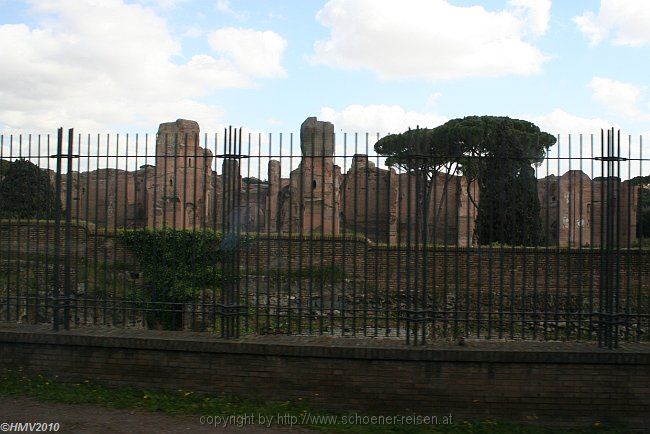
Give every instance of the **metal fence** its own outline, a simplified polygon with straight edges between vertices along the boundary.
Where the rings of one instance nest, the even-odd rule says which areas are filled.
[[[186,125],[177,122],[175,134],[163,129],[156,135],[66,135],[0,135],[0,317],[6,322],[51,323],[55,330],[88,325],[206,331],[233,338],[251,334],[281,334],[396,337],[417,344],[436,339],[470,339],[597,340],[602,346],[616,347],[620,341],[647,341],[650,337],[650,251],[648,247],[649,179],[641,138],[623,137],[613,129],[598,136],[563,136],[543,157],[457,153],[433,165],[416,140],[397,165],[373,151],[379,135],[303,132],[299,136],[246,133],[232,128],[215,135],[182,132]]]

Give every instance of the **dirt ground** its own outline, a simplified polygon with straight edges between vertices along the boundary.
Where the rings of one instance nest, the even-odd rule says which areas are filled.
[[[60,429],[56,432],[69,434],[84,433],[136,434],[141,433],[214,433],[222,432],[231,433],[289,433],[293,434],[314,433],[314,431],[296,428],[282,427],[275,427],[269,428],[250,424],[240,428],[233,426],[226,427],[209,425],[200,421],[201,415],[187,416],[174,416],[129,409],[112,409],[90,405],[49,403],[43,403],[28,398],[0,397],[0,423],[27,422],[60,423]],[[11,432],[1,425],[3,432]]]

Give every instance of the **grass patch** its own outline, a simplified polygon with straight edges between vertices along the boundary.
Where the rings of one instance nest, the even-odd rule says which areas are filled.
[[[229,416],[250,415],[272,417],[277,420],[278,415],[285,417],[295,417],[299,426],[335,433],[479,433],[483,434],[500,433],[542,434],[561,433],[620,433],[624,431],[619,428],[604,427],[597,421],[592,428],[578,429],[558,429],[535,426],[525,426],[501,423],[489,420],[479,422],[455,421],[449,425],[368,425],[351,424],[345,425],[341,423],[344,416],[358,416],[354,414],[334,414],[315,409],[302,400],[279,402],[267,402],[231,397],[219,397],[200,395],[189,391],[179,390],[174,393],[168,392],[155,392],[131,388],[108,388],[94,384],[87,380],[79,383],[65,383],[39,375],[28,375],[20,370],[6,370],[0,371],[0,395],[9,396],[25,396],[44,402],[52,402],[72,404],[90,404],[113,408],[131,408],[177,415]],[[314,417],[329,417],[329,423],[314,423]],[[312,423],[301,423],[307,414]],[[332,423],[332,416],[338,417],[338,423]],[[357,415],[363,417],[369,415]]]

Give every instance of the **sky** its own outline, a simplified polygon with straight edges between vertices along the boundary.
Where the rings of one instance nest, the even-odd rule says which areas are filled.
[[[641,0],[189,0],[0,0],[0,132],[52,133],[60,126],[90,133],[119,132],[155,132],[159,123],[181,118],[197,120],[203,133],[221,131],[226,125],[243,126],[250,131],[269,133],[295,133],[308,115],[333,122],[336,132],[383,134],[401,132],[410,127],[434,127],[450,119],[472,115],[499,115],[530,120],[551,134],[590,134],[614,126],[638,141],[639,135],[650,135],[650,1]]]

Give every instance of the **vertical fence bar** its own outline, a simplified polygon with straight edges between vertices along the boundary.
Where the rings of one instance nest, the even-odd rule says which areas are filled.
[[[644,317],[643,294],[643,273],[641,264],[643,263],[643,252],[646,242],[643,224],[644,219],[642,214],[638,213],[638,211],[644,212],[644,195],[643,188],[649,188],[650,186],[644,187],[643,182],[638,191],[637,224],[637,233],[639,237],[639,241],[636,260],[638,261],[638,284],[636,306],[637,304],[636,327],[635,342],[639,342],[642,338],[643,330],[642,326]],[[639,180],[643,175],[643,136],[639,136]],[[645,311],[646,327],[650,324],[650,297],[646,297]]]
[[[267,272],[265,293],[266,291],[265,310],[266,323],[265,328],[267,333],[278,329],[280,318],[278,309],[273,316],[273,326],[271,326],[271,299],[273,290],[272,285],[276,285],[279,289],[282,274],[278,268],[277,273],[271,271],[271,230],[270,225],[261,226],[261,222],[258,226],[264,230],[264,235],[266,239],[266,262],[265,267]],[[261,179],[262,144],[260,144],[258,151],[258,169],[257,173],[258,179]],[[268,153],[270,157],[273,154],[272,149],[272,133],[268,133]],[[258,183],[257,190],[258,198],[261,193],[261,187]],[[276,294],[278,299],[279,302],[279,294]]]
[[[288,262],[287,266],[288,280],[287,285],[288,289],[287,314],[287,333],[292,334],[293,327],[292,320],[294,307],[292,307],[293,296],[292,285],[293,251],[293,246],[294,242],[293,237],[293,209],[294,193],[293,189],[291,175],[294,171],[293,167],[294,153],[294,136],[292,132],[289,137],[289,176],[288,197],[283,196],[284,200],[283,204],[288,203],[288,219],[285,223],[283,214],[281,213],[282,221],[278,226],[278,231],[287,229],[288,235]],[[283,192],[282,183],[282,179],[280,176],[280,188]],[[298,297],[295,303],[300,303],[300,298]],[[300,321],[299,311],[297,314],[298,322]],[[297,255],[300,256],[300,250]]]
[[[300,171],[298,175],[299,179],[298,197],[293,197],[292,191],[292,203],[295,202],[298,224],[296,228],[298,240],[298,264],[297,273],[298,293],[297,297],[298,301],[297,331],[298,335],[303,333],[304,311],[304,305],[303,280],[300,276],[304,272],[303,263],[304,250],[303,249],[303,243],[305,236],[305,208],[304,204],[305,190],[304,186],[305,180],[305,167],[306,163],[304,158],[307,154],[303,145],[304,137],[301,129],[300,136],[300,144],[301,154],[303,157],[298,167]],[[309,308],[306,312],[308,316]],[[308,297],[308,302],[311,300]],[[290,223],[293,225],[293,221]]]
[[[600,234],[599,257],[600,255],[599,284],[598,323],[598,342],[601,347],[606,345],[604,306],[606,298],[607,285],[606,276],[607,278],[606,268],[607,264],[606,257],[606,248],[607,240],[604,238],[606,233],[605,228],[607,223],[606,216],[606,211],[607,205],[605,202],[605,190],[607,179],[605,176],[605,146],[604,131],[601,129],[601,158],[600,156],[601,166],[600,201],[601,207],[600,211],[601,217],[599,230]]]
[[[237,247],[235,251],[235,260],[233,266],[233,275],[235,280],[232,312],[233,329],[232,338],[239,338],[241,333],[241,317],[242,313],[241,296],[241,273],[240,268],[242,228],[241,222],[238,222],[236,229],[236,237]],[[242,156],[242,129],[240,126],[238,133],[237,154],[237,166],[241,169]],[[241,183],[238,182],[236,190],[236,208],[241,210]]]
[[[209,196],[212,178],[212,162],[210,156],[208,137],[207,133],[204,133],[203,138],[204,149],[200,151],[202,154],[201,164],[203,176],[202,182],[203,190],[202,188],[200,199],[203,205],[201,220],[201,238],[204,240],[213,238],[208,237],[208,231],[210,226],[208,220],[208,214],[210,209]],[[207,314],[206,305],[210,297],[209,285],[209,281],[201,281],[200,295],[201,313],[200,331],[206,331],[206,318]],[[210,263],[216,258],[210,257],[203,257],[198,260],[201,268],[205,274],[212,264]],[[199,133],[197,133],[198,140],[200,140]],[[195,159],[195,164],[198,164],[197,159]]]
[[[628,135],[628,142],[627,165],[627,188],[626,194],[627,200],[626,207],[627,211],[625,217],[626,221],[625,227],[627,228],[625,252],[625,315],[624,320],[625,330],[624,341],[629,343],[631,328],[631,306],[632,302],[631,283],[632,268],[631,265],[631,244],[633,235],[632,232],[632,221],[631,217],[632,211],[632,196],[634,189],[631,170],[631,162],[632,156],[631,152],[632,146],[632,136]]]
[[[644,184],[650,184],[650,179],[648,183],[641,181],[641,185],[638,190],[639,198],[637,209],[637,230],[639,246],[636,259],[638,262],[638,272],[637,279],[640,281],[637,288],[636,305],[637,312],[636,317],[636,325],[635,342],[640,342],[643,331],[642,325],[645,316],[646,322],[646,327],[650,322],[650,297],[646,297],[646,311],[644,316],[643,301],[643,273],[641,265],[643,262],[643,250],[645,246],[645,234],[643,226],[644,216],[643,217],[644,199],[644,188],[650,189],[650,185],[645,186]],[[639,135],[639,179],[643,180],[643,136]]]
[[[89,273],[90,268],[89,263],[90,253],[89,249],[91,233],[90,220],[90,187],[90,177],[91,173],[90,164],[90,148],[91,138],[90,134],[87,134],[85,150],[86,154],[86,170],[85,185],[80,196],[84,202],[84,222],[86,229],[86,241],[84,249],[84,274],[82,298],[83,300],[83,324],[88,325],[88,308],[90,284]],[[93,228],[92,237],[96,237],[96,228]],[[79,152],[81,154],[82,145],[80,141]],[[78,161],[81,162],[81,156]],[[96,247],[92,250],[96,251]]]
[[[385,335],[388,336],[391,332],[391,318],[394,322],[393,326],[396,328],[396,337],[398,334],[397,318],[399,313],[399,304],[395,302],[400,298],[392,293],[390,284],[391,274],[391,267],[392,257],[391,244],[393,236],[392,225],[398,225],[399,219],[399,215],[392,216],[393,207],[397,208],[398,204],[393,203],[394,200],[399,202],[399,184],[393,187],[393,167],[387,166],[387,196],[388,202],[386,205],[386,221],[387,235],[386,239],[385,270],[385,286],[384,299],[390,302],[389,307],[383,306],[385,313]],[[393,200],[393,189],[396,188],[397,192]],[[376,139],[379,140],[379,132]],[[396,220],[393,224],[393,217]],[[377,199],[379,203],[379,196]],[[379,260],[379,254],[377,256]]]
[[[343,190],[341,199],[346,211],[345,219],[342,223],[343,228],[341,236],[342,248],[342,260],[344,272],[347,274],[350,268],[348,265],[347,251],[348,247],[347,236],[347,228],[349,221],[353,216],[348,215],[349,212],[347,198],[348,200],[348,187]],[[341,294],[341,304],[340,308],[341,316],[341,322],[340,327],[341,331],[341,335],[345,334],[346,327],[347,307],[347,300],[346,287],[348,279],[344,278],[342,283]],[[342,171],[347,174],[347,133],[343,133],[343,164]],[[346,178],[346,187],[350,181],[350,180]],[[354,273],[352,278],[355,278]]]
[[[100,163],[100,155],[99,151],[100,147],[100,134],[97,134],[96,141],[96,154],[95,159],[96,166],[94,188],[94,197],[95,201],[94,212],[94,240],[97,241],[99,236],[99,227],[98,223],[99,213],[99,185]],[[97,325],[99,316],[98,305],[99,307],[98,292],[98,278],[99,272],[98,268],[99,264],[99,252],[98,243],[95,241],[95,248],[93,254],[93,290],[92,294],[93,308],[93,325]],[[89,150],[90,148],[90,138],[89,140]]]
[[[386,243],[380,236],[380,210],[379,206],[380,202],[380,192],[381,184],[379,155],[376,155],[376,166],[377,170],[374,176],[374,180],[376,188],[375,193],[375,212],[373,222],[375,230],[374,237],[377,247],[374,254],[374,293],[373,300],[374,334],[375,338],[379,336],[379,330],[380,308],[379,299],[379,283],[380,271],[379,263],[380,251],[378,247],[382,241]],[[389,212],[390,202],[390,187],[387,191],[387,199],[385,204],[387,213]],[[387,296],[382,304],[389,304],[390,302]],[[387,237],[389,234],[389,229],[387,226],[386,231]],[[376,141],[379,141],[379,134],[377,133]],[[367,160],[370,161],[369,155]]]
[[[159,221],[157,217],[159,206],[158,208],[159,185],[161,180],[164,188],[166,181],[165,174],[159,175],[160,160],[165,160],[163,155],[159,155],[158,146],[159,142],[166,143],[166,138],[157,133],[153,138],[154,143],[153,156],[155,164],[153,168],[152,191],[151,203],[152,217],[151,215],[153,236],[157,237],[161,234],[158,228]],[[143,303],[143,313],[145,322],[149,323],[154,321],[157,315],[157,309],[160,305],[156,303],[157,299],[157,290],[155,282],[148,290],[150,293],[148,299],[153,301],[153,303]],[[155,260],[160,253],[157,243],[154,244],[150,253],[152,259]],[[164,217],[161,214],[161,225]],[[147,138],[147,148],[148,146],[148,136]]]
[[[74,133],[73,129],[68,129],[68,138],[66,186],[66,205],[65,228],[65,247],[64,270],[64,327],[67,331],[70,327],[71,293],[71,266],[70,262],[72,253],[72,236],[71,227],[72,205],[72,193],[73,185],[72,181],[73,157]]]
[[[54,260],[53,283],[53,330],[58,331],[61,325],[60,310],[60,253],[61,237],[60,233],[61,219],[61,213],[62,213],[60,201],[61,193],[61,176],[63,132],[63,128],[57,129],[57,153],[52,157],[56,158],[56,176],[55,187],[56,191],[55,212],[54,239]]]
[[[26,257],[25,266],[25,319],[29,322],[33,322],[30,311],[33,287],[31,286],[36,283],[31,281],[31,272],[30,267],[32,261],[30,257],[31,256],[30,243],[32,224],[32,216],[28,216],[27,220],[25,241],[26,247],[25,251],[30,255]],[[27,156],[28,154],[27,161],[31,162],[32,156],[32,138],[31,134],[28,134],[27,139]],[[36,169],[40,172],[40,167]]]
[[[271,192],[271,182],[278,182],[277,190],[278,195],[269,199],[276,202],[277,206],[275,215],[269,214],[267,221],[271,227],[270,230],[274,231],[276,236],[276,252],[277,257],[282,257],[284,253],[282,245],[280,241],[282,238],[282,229],[280,226],[280,219],[279,214],[281,211],[279,203],[279,198],[282,193],[282,173],[283,151],[284,145],[282,132],[279,135],[279,151],[277,168],[278,172],[277,177],[272,173],[270,160],[267,166],[267,178],[269,181],[269,195]],[[287,297],[286,307],[282,310],[285,316],[286,327],[278,326],[280,332],[288,331],[290,324],[290,306],[291,298]],[[277,308],[280,313],[281,305],[280,300],[281,288],[280,283],[283,283],[282,279],[278,284],[277,294],[278,298]],[[269,213],[273,213],[273,207],[269,205],[268,209]],[[290,263],[292,258],[289,253],[288,262]],[[288,242],[290,250],[291,243],[290,238]],[[272,227],[271,223],[275,224],[275,228]],[[287,275],[287,281],[291,278]],[[273,180],[271,177],[273,174]]]
[[[8,260],[9,254],[9,237],[7,233],[7,252],[6,259],[2,249],[0,247],[0,264],[5,264],[6,276],[7,281],[5,284],[4,279],[0,282],[3,286],[6,285],[5,304],[6,302],[5,319],[6,323],[10,321],[9,312],[10,314],[10,292],[9,288],[10,270],[10,265]],[[4,155],[4,134],[0,133],[0,176],[7,176],[3,174],[3,165],[5,164]],[[8,216],[0,216],[0,223],[7,226],[6,233],[10,232],[10,224],[8,220]],[[2,208],[5,204],[0,203],[0,211],[4,211]],[[3,222],[2,218],[7,218],[7,221]],[[8,167],[11,160],[9,158],[7,166]]]
[[[250,317],[249,300],[249,294],[248,292],[250,284],[249,270],[250,254],[251,249],[248,244],[249,232],[252,229],[247,222],[246,235],[247,240],[245,246],[244,272],[245,284],[244,304],[246,305],[246,310],[244,313],[244,333],[248,333]],[[251,133],[248,133],[247,154],[249,157],[247,161],[246,177],[250,180],[251,174],[251,142],[252,138]],[[250,181],[246,185],[246,204],[250,203],[251,188]],[[261,224],[258,211],[255,220],[255,225],[258,231]],[[260,180],[258,175],[257,190],[258,190],[257,194],[259,199],[260,184]],[[258,167],[262,164],[258,161]],[[257,253],[259,256],[259,251]]]
[[[589,238],[590,242],[589,247],[589,295],[589,314],[588,339],[591,339],[595,328],[594,319],[595,308],[594,303],[594,299],[595,295],[594,291],[595,277],[595,251],[594,247],[595,237],[595,231],[593,222],[595,222],[596,211],[594,206],[595,202],[595,198],[594,167],[595,162],[594,147],[595,140],[593,133],[590,136],[590,173],[591,177],[590,182],[590,201],[591,205],[590,216],[590,229]]]
[[[333,207],[335,203],[334,191],[328,193],[328,184],[325,180],[325,167],[328,163],[332,165],[328,167],[333,178],[335,176],[334,169],[334,160],[332,155],[330,161],[329,150],[327,145],[329,137],[325,128],[319,132],[320,138],[320,153],[319,157],[320,165],[320,173],[317,174],[318,178],[315,185],[315,190],[317,195],[320,199],[320,204],[318,207],[318,215],[314,216],[320,223],[320,229],[317,234],[320,238],[318,244],[318,252],[319,260],[316,267],[311,272],[312,279],[317,278],[319,284],[317,297],[318,297],[317,309],[312,309],[312,315],[318,315],[318,335],[324,334],[324,306],[325,302],[324,297],[326,274],[324,258],[325,254],[325,210],[329,200]],[[333,233],[334,222],[330,222],[329,228]],[[316,232],[312,227],[312,232]]]
[[[365,168],[364,173],[365,177],[364,182],[364,202],[363,206],[364,212],[364,238],[363,281],[363,336],[367,336],[369,307],[368,300],[369,295],[368,292],[368,235],[369,237],[368,228],[369,200],[369,167],[370,161],[368,152],[369,140],[369,136],[367,132],[365,134],[365,155],[364,160]]]
[[[265,325],[264,326],[264,333],[270,333],[272,329],[277,329],[279,321],[279,314],[277,310],[273,316],[273,321],[274,325],[272,327],[271,306],[271,300],[274,284],[278,285],[281,277],[280,273],[275,273],[271,271],[271,234],[269,225],[263,225],[261,221],[257,224],[258,233],[264,235],[266,252],[266,260],[264,265],[266,272],[265,280],[266,284],[264,289],[265,293],[264,312]],[[258,145],[257,162],[258,160],[257,175],[258,179],[261,179],[261,164],[263,156],[262,149],[262,134],[259,135]],[[268,150],[269,156],[272,155],[272,133],[268,133]],[[256,188],[258,197],[261,193],[261,186],[259,183]]]
[[[303,195],[301,200],[304,201],[307,196],[309,199],[308,246],[309,252],[308,256],[309,260],[309,264],[303,275],[312,276],[314,268],[314,224],[315,184],[315,162],[319,156],[316,153],[316,130],[310,132],[309,138],[311,141],[311,145],[308,156],[309,160],[309,165],[305,165],[305,171],[309,166],[309,182],[307,186],[308,195]],[[313,318],[312,311],[314,304],[314,289],[313,278],[308,278],[308,296],[306,316],[308,320],[308,334],[313,335]]]
[[[130,229],[134,230],[141,230],[141,219],[146,216],[147,190],[146,182],[147,164],[147,149],[145,140],[143,172],[139,163],[140,157],[139,148],[140,142],[138,133],[135,134],[135,163],[133,176],[134,190],[133,223]],[[131,326],[135,328],[136,322],[136,317],[138,310],[138,305],[137,293],[142,289],[137,286],[136,277],[137,264],[135,255],[131,255],[131,261],[130,265],[133,271],[130,274],[131,281],[129,298],[131,319]],[[143,214],[140,213],[140,203],[143,203]],[[146,220],[143,225],[146,229],[147,225]],[[140,192],[140,198],[138,201],[138,192]],[[125,250],[125,263],[127,262]]]
[[[13,217],[16,221],[16,231],[17,229],[16,239],[17,251],[15,255],[15,301],[16,299],[15,308],[15,320],[19,322],[21,313],[20,310],[22,301],[21,292],[21,278],[20,280],[21,272],[21,251],[20,247],[22,242],[21,229],[21,223],[22,217],[20,213],[19,213]],[[18,134],[18,161],[23,162],[22,141],[22,134]]]
[[[44,288],[39,277],[43,264],[41,263],[43,255],[40,248],[42,238],[42,230],[48,226],[47,220],[51,219],[51,204],[48,197],[46,204],[46,211],[43,217],[46,221],[43,225],[37,219],[36,226],[37,239],[35,241],[35,247],[36,263],[34,269],[35,298],[34,299],[34,314],[33,323],[41,323],[41,317],[46,317],[46,315],[41,316],[40,311],[42,307],[42,302],[41,297]],[[38,133],[36,141],[38,167],[39,171],[44,171],[42,162],[41,135]],[[51,189],[51,181],[48,175],[48,184]],[[47,283],[44,287],[47,288]]]
[[[412,312],[413,306],[412,302],[411,275],[410,271],[412,243],[411,230],[412,230],[411,226],[412,218],[411,214],[412,195],[412,185],[414,178],[413,173],[407,171],[407,200],[406,204],[407,208],[406,223],[407,227],[406,244],[406,278],[405,299],[406,297],[405,308],[406,344],[411,344],[413,332],[413,317]],[[414,148],[413,137],[411,136],[409,140],[411,159],[414,152]]]
[[[73,287],[74,307],[74,320],[75,324],[79,324],[79,311],[80,303],[84,302],[79,298],[80,292],[80,271],[81,267],[80,262],[80,234],[83,233],[87,240],[88,235],[87,230],[83,230],[80,223],[82,195],[81,194],[82,185],[81,174],[81,156],[77,155],[77,161],[75,179],[75,197],[73,198],[75,205],[75,220],[76,234],[74,242],[74,271],[75,269]],[[77,134],[77,152],[81,154],[82,145],[81,134]]]
[[[397,228],[396,241],[396,254],[397,258],[396,271],[396,306],[395,310],[396,324],[396,336],[401,338],[403,324],[407,324],[404,310],[405,298],[403,295],[402,278],[403,274],[402,259],[402,250],[403,240],[402,236],[403,230],[403,221],[402,217],[403,203],[402,199],[403,191],[403,182],[402,172],[399,164],[397,167],[395,179],[397,191],[397,209],[396,224]]]
[[[556,226],[555,235],[556,239],[555,250],[555,268],[553,314],[554,340],[559,340],[559,326],[558,328],[560,314],[558,301],[560,300],[560,279],[561,273],[560,269],[562,261],[562,252],[561,248],[562,240],[562,225],[561,210],[563,199],[562,187],[561,164],[562,159],[561,148],[561,137],[558,137],[557,144],[558,153],[557,164],[557,173],[558,171],[556,194],[556,207],[555,218]]]
[[[332,170],[333,175],[331,180],[332,198],[332,230],[330,246],[331,251],[330,262],[330,299],[328,317],[329,315],[329,322],[328,327],[330,336],[334,335],[335,319],[335,306],[338,306],[338,297],[340,297],[336,283],[338,277],[336,272],[339,268],[336,255],[337,251],[337,244],[340,240],[340,227],[343,223],[340,218],[341,214],[344,209],[344,205],[341,200],[340,184],[335,169],[337,167],[336,163],[337,153],[335,132],[332,130],[331,137],[333,153],[332,162],[333,165]],[[346,277],[344,266],[341,266],[343,281]],[[339,206],[336,207],[337,198]]]
[[[572,314],[573,304],[571,287],[573,275],[572,272],[572,250],[574,247],[576,221],[574,214],[575,210],[574,201],[574,196],[573,173],[571,172],[572,164],[571,156],[572,144],[572,137],[570,133],[568,136],[568,158],[568,189],[567,193],[568,197],[567,212],[569,222],[568,233],[568,241],[566,249],[566,265],[567,269],[566,276],[568,276],[566,283],[566,290],[564,307],[564,311],[565,339],[569,340],[573,317]],[[558,323],[557,329],[560,328]]]
[[[212,195],[213,199],[212,208],[212,229],[215,235],[216,240],[223,239],[223,227],[219,228],[219,218],[218,214],[219,206],[219,199],[218,194],[219,190],[218,183],[220,178],[218,174],[219,152],[219,146],[218,133],[215,132],[214,137],[214,173],[211,177],[212,181]],[[211,293],[210,320],[209,330],[216,331],[218,325],[217,312],[218,306],[217,301],[220,296],[218,292],[218,282],[223,279],[219,279],[219,271],[217,265],[221,252],[219,251],[215,258],[211,259],[210,263],[213,267],[213,271],[212,275],[213,281]],[[223,162],[222,167],[221,183],[223,184]],[[223,196],[221,200],[223,204]],[[221,233],[218,232],[221,228]]]

